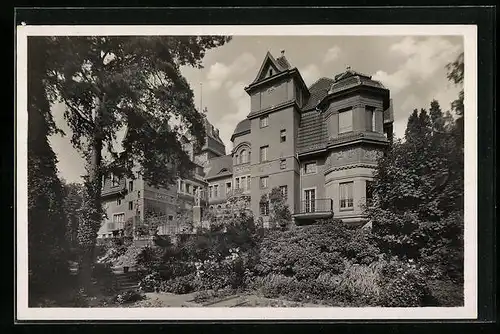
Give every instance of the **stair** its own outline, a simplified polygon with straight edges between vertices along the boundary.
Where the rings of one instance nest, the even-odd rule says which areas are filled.
[[[120,272],[122,273],[115,273],[114,275],[117,285],[117,289],[120,293],[121,292],[129,290],[133,290],[138,289],[139,282],[139,278],[136,272],[130,272],[126,273]]]

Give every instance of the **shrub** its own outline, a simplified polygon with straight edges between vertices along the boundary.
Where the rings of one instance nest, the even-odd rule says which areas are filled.
[[[195,290],[195,285],[194,283],[195,277],[194,273],[189,275],[176,277],[166,281],[162,287],[165,290],[163,291],[178,294],[184,294],[189,293]]]
[[[344,269],[346,259],[353,263],[363,263],[367,264],[373,262],[378,257],[378,251],[365,231],[351,228],[337,219],[332,221],[325,221],[316,225],[306,226],[283,232],[271,232],[262,242],[260,246],[259,259],[256,269],[258,275],[265,276],[271,273],[287,276],[293,276],[299,280],[310,279],[315,279],[322,273],[340,274]]]
[[[450,280],[430,280],[428,283],[428,287],[430,295],[427,307],[428,306],[455,307],[464,305],[464,288],[463,284],[458,284]]]
[[[142,248],[135,258],[136,262],[137,269],[145,271],[149,273],[157,269],[161,264],[163,258],[164,252],[160,247],[154,247],[147,246]]]
[[[163,291],[165,290],[164,286],[165,282],[161,277],[159,273],[160,272],[151,272],[142,278],[139,283],[139,290],[145,292],[158,292]]]
[[[412,260],[406,261],[401,261],[393,259],[382,265],[379,282],[380,292],[378,303],[382,306],[389,307],[413,307],[424,306],[425,302],[429,295],[423,268],[415,264]]]
[[[117,288],[117,283],[112,271],[111,265],[108,263],[97,263],[93,265],[92,277],[97,284],[98,284],[101,291],[107,294],[111,294],[115,292]]]
[[[119,304],[123,304],[132,303],[141,300],[145,298],[145,296],[139,292],[135,290],[129,290],[119,294],[115,297],[115,301]]]

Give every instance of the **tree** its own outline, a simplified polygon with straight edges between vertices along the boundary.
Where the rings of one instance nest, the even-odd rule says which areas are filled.
[[[405,141],[394,141],[386,155],[380,159],[374,177],[375,206],[366,209],[373,225],[372,231],[381,250],[390,254],[405,258],[422,259],[428,266],[454,277],[460,277],[460,268],[463,268],[463,245],[463,161],[461,148],[454,135],[456,124],[443,114],[437,101],[431,101],[430,116],[423,110],[418,114],[414,112],[409,118]]]
[[[80,275],[82,287],[89,288],[97,233],[102,221],[101,178],[111,171],[118,175],[134,178],[133,168],[137,166],[145,181],[154,186],[169,186],[177,176],[185,176],[192,169],[189,157],[185,154],[179,141],[179,134],[188,130],[196,140],[196,146],[201,146],[204,140],[203,115],[195,109],[192,90],[180,71],[180,66],[188,65],[200,68],[206,50],[222,45],[229,41],[229,37],[197,36],[167,37],[156,36],[146,37],[122,37],[94,36],[90,37],[41,37],[50,48],[38,52],[48,52],[57,64],[63,64],[50,70],[47,82],[53,93],[66,107],[64,115],[73,133],[71,140],[74,147],[84,154],[88,163],[85,184],[85,216],[79,230],[79,243],[84,252],[80,265]],[[127,127],[127,135],[122,143],[123,151],[119,155],[114,148],[118,131]],[[109,161],[103,157],[103,149],[109,154]]]
[[[448,80],[452,82],[456,85],[463,86],[464,74],[464,53],[462,52],[457,56],[456,60],[446,65],[446,69],[448,70],[447,76]],[[464,93],[463,89],[459,92],[459,96],[452,104],[452,108],[459,117],[463,117],[464,111]]]
[[[270,222],[275,226],[277,226],[282,229],[288,229],[292,223],[292,218],[291,213],[289,207],[286,203],[286,200],[280,188],[275,186],[268,195],[268,199],[270,207]]]
[[[455,135],[461,147],[463,147],[464,125],[464,120],[463,120],[465,108],[464,105],[464,92],[463,88],[464,72],[464,53],[462,52],[456,59],[456,60],[448,64],[447,64],[446,68],[448,72],[447,74],[448,80],[452,82],[456,85],[461,87],[458,98],[452,102],[452,109],[455,113],[457,115],[455,131]]]
[[[80,215],[84,200],[84,186],[79,183],[67,183],[63,182],[64,198],[64,210],[66,217],[67,221],[66,232],[66,238],[72,247],[78,247],[78,242],[77,238],[78,236],[78,228],[80,220]]]
[[[28,45],[28,165],[28,251],[29,285],[30,303],[34,295],[47,293],[66,281],[68,272],[67,253],[67,246],[65,240],[65,215],[63,209],[63,191],[61,182],[57,176],[57,159],[49,144],[48,136],[58,131],[50,115],[50,102],[45,85],[46,76],[49,60],[45,53],[38,53],[38,49],[45,46],[37,40],[29,40],[33,42]]]

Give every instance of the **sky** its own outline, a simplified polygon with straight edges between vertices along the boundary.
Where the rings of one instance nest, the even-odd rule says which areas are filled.
[[[389,89],[394,108],[394,129],[396,137],[403,137],[408,117],[414,109],[428,108],[433,99],[438,100],[443,110],[449,110],[452,101],[457,98],[460,87],[455,86],[447,80],[445,66],[454,60],[463,49],[463,38],[459,36],[435,36],[254,36],[236,36],[226,45],[208,51],[203,61],[203,70],[185,66],[180,70],[190,84],[195,96],[195,106],[208,109],[207,118],[220,131],[220,135],[226,146],[227,154],[232,148],[230,138],[237,123],[246,117],[250,110],[250,98],[243,89],[255,79],[268,50],[275,58],[279,57],[282,50],[292,67],[297,67],[308,87],[321,77],[332,77],[342,72],[349,66],[354,70],[371,76]],[[57,125],[65,132],[66,136],[55,135],[50,138],[51,145],[58,158],[59,175],[68,182],[81,182],[81,175],[85,174],[84,161],[70,143],[71,133],[63,118],[64,105],[58,104],[53,106],[52,111]]]

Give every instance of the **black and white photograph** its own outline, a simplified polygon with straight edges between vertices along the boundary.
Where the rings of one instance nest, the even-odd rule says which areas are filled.
[[[472,318],[476,316],[476,77],[476,28],[469,26],[217,26],[43,26],[19,26],[17,32],[17,256],[17,299],[19,319],[151,319],[247,319]]]

